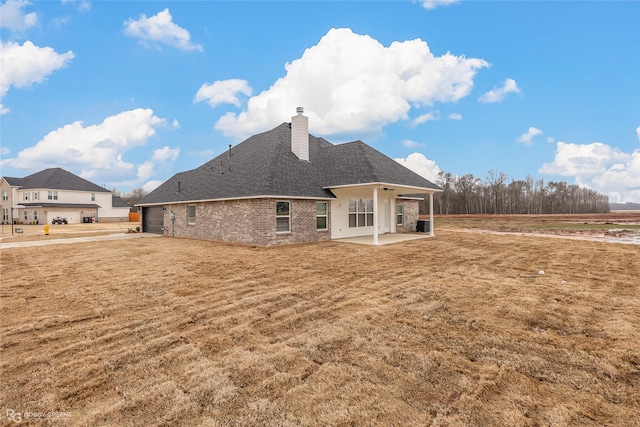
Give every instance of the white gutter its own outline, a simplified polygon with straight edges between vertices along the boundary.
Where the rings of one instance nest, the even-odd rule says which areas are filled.
[[[330,201],[336,198],[324,197],[296,196],[278,195],[261,195],[259,196],[233,197],[229,198],[207,199],[202,199],[179,201],[163,202],[139,204],[135,204],[134,206],[146,207],[147,206],[159,206],[173,204],[198,203],[222,201],[240,200],[261,199],[282,199],[309,200],[325,200]]]
[[[411,186],[399,184],[395,184],[382,182],[372,182],[370,183],[351,184],[343,185],[339,185],[323,187],[323,189],[341,188],[364,187],[370,186],[387,187],[398,189],[406,189],[423,191],[430,192],[441,192],[444,190],[438,189],[433,189],[422,187]]]

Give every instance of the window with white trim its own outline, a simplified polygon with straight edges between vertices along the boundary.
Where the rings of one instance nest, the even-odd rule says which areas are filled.
[[[39,192],[34,192],[33,195],[33,200],[39,200]]]
[[[396,224],[401,226],[403,223],[404,215],[403,204],[399,203],[396,206],[397,221]]]
[[[23,195],[23,200],[28,201],[29,199],[29,192],[24,192]]]
[[[2,209],[3,221],[8,221],[9,219],[9,209],[5,208]]]
[[[3,191],[2,194],[2,199],[3,201],[7,201],[9,197],[8,195],[8,191]]]
[[[38,221],[38,211],[33,211],[33,219],[34,221]]]
[[[23,221],[26,221],[24,222],[28,221],[28,211],[24,210],[23,213]]]
[[[48,192],[48,200],[58,200],[58,191],[54,191],[50,190]]]
[[[191,224],[192,225],[196,224],[196,205],[194,204],[191,204],[187,205],[187,224]]]
[[[316,230],[328,230],[328,202],[316,202]]]
[[[373,199],[349,199],[349,227],[356,227],[373,226]]]
[[[276,201],[276,233],[283,233],[290,232],[290,201]]]
[[[91,201],[95,201],[95,193],[91,193]]]

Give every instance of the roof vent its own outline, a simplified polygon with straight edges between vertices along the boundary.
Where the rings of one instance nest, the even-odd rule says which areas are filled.
[[[309,161],[309,143],[308,122],[308,118],[302,114],[304,111],[303,107],[297,107],[296,111],[298,115],[291,117],[291,147],[292,151],[300,160]]]

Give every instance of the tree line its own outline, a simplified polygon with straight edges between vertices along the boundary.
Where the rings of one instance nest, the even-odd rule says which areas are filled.
[[[524,180],[510,179],[505,173],[490,170],[484,180],[470,174],[455,176],[448,172],[440,172],[436,182],[444,191],[434,194],[434,213],[439,214],[559,214],[604,213],[609,212],[609,197],[591,189],[556,181],[545,182],[543,178],[535,179],[528,174]],[[421,202],[420,213],[429,213],[429,199]]]

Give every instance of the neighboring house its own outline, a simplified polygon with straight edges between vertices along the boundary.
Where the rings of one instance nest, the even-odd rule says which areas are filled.
[[[298,107],[298,115],[270,131],[253,136],[196,169],[176,174],[135,204],[142,207],[142,231],[159,233],[170,236],[198,238],[267,246],[282,244],[322,241],[339,238],[368,235],[378,244],[378,234],[415,231],[418,218],[418,202],[423,199],[414,195],[428,195],[432,205],[434,192],[443,191],[437,186],[360,141],[336,145],[308,134],[308,120]],[[431,208],[430,231],[433,236],[433,212]]]
[[[85,221],[127,221],[130,207],[121,199],[108,190],[60,168],[46,169],[23,178],[1,177],[0,183],[2,218],[3,223],[30,224],[41,224],[50,223],[52,219],[58,216],[67,218],[69,223],[79,223]]]

